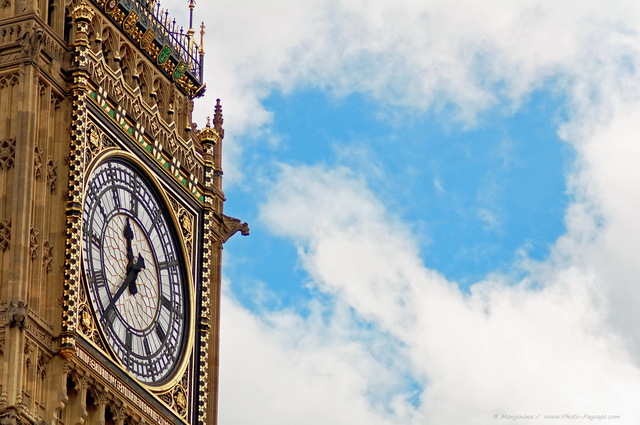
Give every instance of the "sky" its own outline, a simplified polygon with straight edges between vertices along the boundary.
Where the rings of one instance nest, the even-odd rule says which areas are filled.
[[[205,97],[195,101],[194,120],[203,127],[218,97],[222,101],[226,134],[223,142],[225,213],[250,223],[251,236],[230,238],[223,253],[219,423],[293,425],[640,424],[640,263],[637,249],[640,233],[640,4],[632,1],[451,0],[272,0],[199,0],[194,15],[206,25]],[[186,1],[166,0],[173,16],[186,17]]]

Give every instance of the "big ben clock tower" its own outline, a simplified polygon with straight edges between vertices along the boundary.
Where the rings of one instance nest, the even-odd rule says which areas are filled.
[[[224,135],[221,102],[214,107],[212,120],[199,129],[191,120],[194,99],[204,94],[202,29],[198,41],[193,26],[194,0],[184,0],[190,11],[189,29],[180,29],[156,0],[0,0],[0,424],[80,425],[216,424],[217,412],[221,249],[224,242],[237,231],[248,234],[248,225],[223,214],[221,151]]]

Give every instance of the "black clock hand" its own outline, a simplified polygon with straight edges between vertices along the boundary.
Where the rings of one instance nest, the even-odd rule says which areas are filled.
[[[130,220],[127,216],[126,223],[124,229],[124,234],[126,241],[127,257],[128,261],[127,268],[127,273],[130,271],[134,257],[132,249],[132,245],[131,241],[133,240],[134,236],[133,232],[130,225]]]
[[[133,284],[135,292],[137,292],[137,288],[135,286],[135,281],[139,272],[145,268],[144,258],[139,254],[137,261],[132,262],[131,269],[113,297],[112,297],[110,302],[104,310],[103,316],[106,316],[127,288],[131,289],[131,285]]]
[[[139,252],[137,261],[133,261],[133,264],[131,265],[132,269],[130,273],[137,269],[137,270],[134,276],[129,285],[129,291],[131,295],[135,295],[138,291],[137,292],[136,279],[139,272],[139,271],[145,268],[145,264],[144,259],[141,255]]]

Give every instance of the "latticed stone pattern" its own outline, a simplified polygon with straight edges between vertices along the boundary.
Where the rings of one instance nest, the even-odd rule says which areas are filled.
[[[5,171],[13,167],[15,159],[15,154],[16,138],[6,139],[0,142],[0,169],[5,170]]]
[[[0,221],[0,250],[4,251],[8,248],[10,243],[11,237],[11,220],[6,220]]]
[[[87,46],[78,43],[75,48],[74,63],[78,69],[74,73],[74,81],[69,162],[69,174],[66,227],[67,231],[65,254],[65,280],[63,290],[63,308],[61,352],[67,354],[75,351],[75,332],[77,325],[79,308],[78,295],[81,272],[81,245],[82,231],[81,227],[84,175],[85,168],[84,155],[86,140],[86,130],[88,122],[88,114],[86,104],[86,99],[88,88],[88,82],[86,70],[87,56]],[[86,28],[82,27],[86,23],[78,22],[78,30],[86,33]]]

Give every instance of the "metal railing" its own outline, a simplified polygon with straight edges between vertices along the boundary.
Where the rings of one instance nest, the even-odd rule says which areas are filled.
[[[162,8],[160,0],[119,0],[118,4],[125,9],[125,14],[135,11],[139,16],[137,23],[146,30],[151,28],[155,33],[155,40],[160,46],[167,45],[172,49],[171,55],[176,59],[185,63],[192,77],[202,83],[203,77],[203,65],[204,53],[202,46],[195,42],[195,32],[193,28],[193,10],[195,6],[195,0],[189,0],[190,17],[189,27],[186,31],[183,26],[179,26],[176,21],[169,16],[168,10]],[[202,44],[204,30],[202,28],[200,44]],[[99,5],[101,0],[91,0]]]

